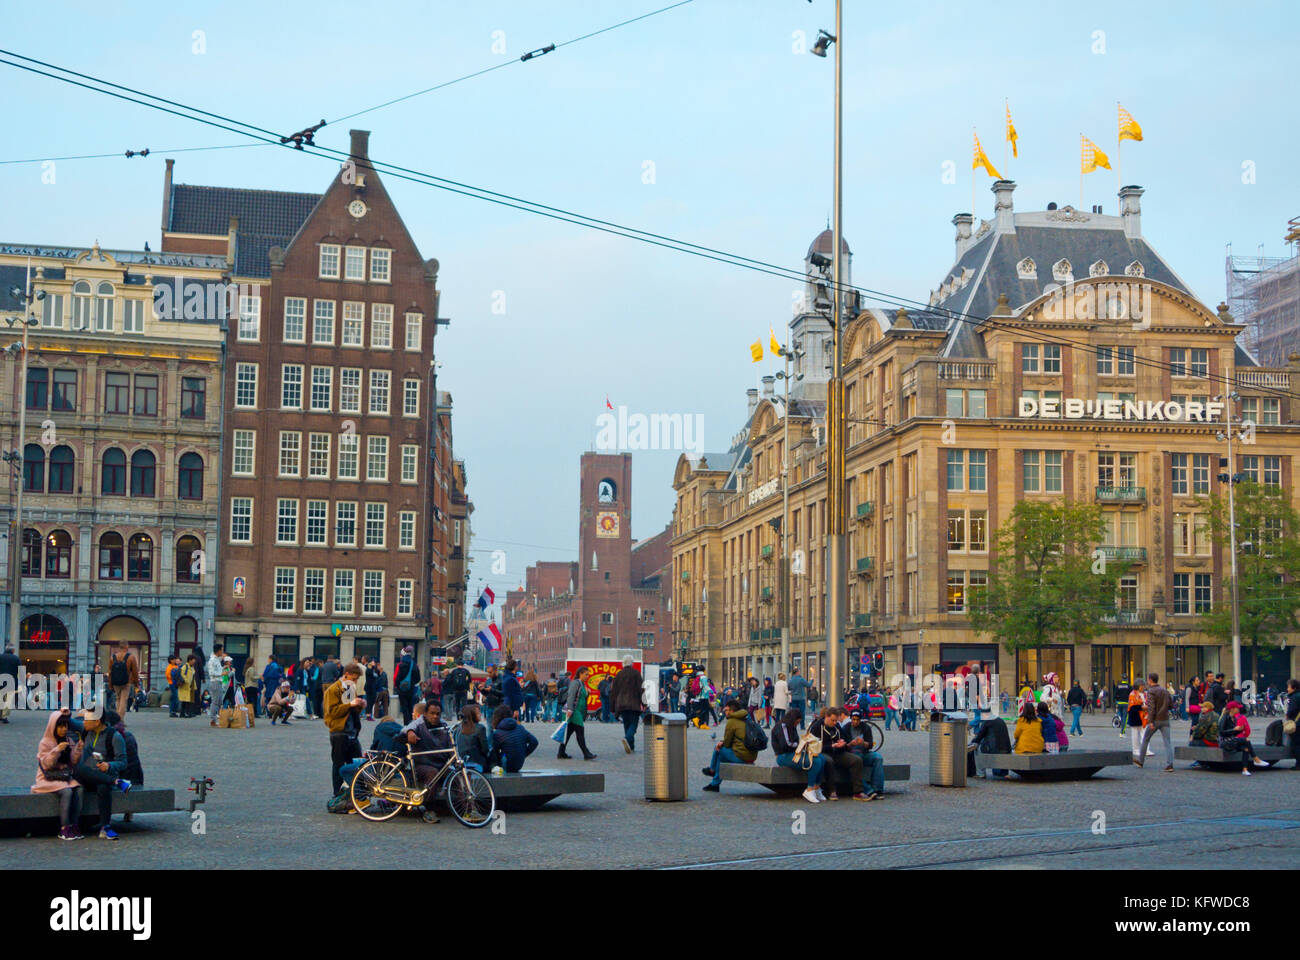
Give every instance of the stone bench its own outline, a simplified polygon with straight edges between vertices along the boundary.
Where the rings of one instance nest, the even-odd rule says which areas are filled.
[[[0,788],[0,828],[11,835],[46,828],[52,831],[57,828],[59,815],[59,801],[55,793],[34,794],[25,788]],[[112,795],[112,809],[115,816],[149,813],[172,812],[176,810],[174,790],[137,788],[125,794],[115,790]],[[98,818],[98,808],[95,792],[83,789],[81,822],[93,824]]]
[[[1131,750],[1077,750],[1071,749],[1057,754],[974,753],[976,769],[981,771],[997,769],[1014,771],[1021,779],[1032,782],[1084,780],[1088,779],[1105,767],[1129,765],[1132,761]]]
[[[1194,761],[1209,769],[1241,769],[1242,753],[1230,753],[1219,748],[1206,745],[1189,745],[1175,747],[1175,758],[1179,760]],[[1272,764],[1280,760],[1290,759],[1292,755],[1289,747],[1254,745],[1255,752],[1259,758]]]
[[[805,773],[786,767],[770,764],[722,763],[721,768],[721,779],[725,781],[758,784],[782,796],[796,796],[807,787],[807,777]],[[906,764],[887,764],[882,768],[885,782],[909,781],[911,776],[911,766]],[[847,796],[851,790],[847,777],[837,768],[837,792]]]
[[[496,798],[497,809],[516,812],[536,810],[548,802],[564,794],[589,793],[603,793],[605,788],[605,778],[603,773],[537,769],[526,769],[520,772],[488,776]]]

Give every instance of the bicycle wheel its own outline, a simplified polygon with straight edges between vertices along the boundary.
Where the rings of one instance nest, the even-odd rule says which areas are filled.
[[[874,721],[867,721],[869,727],[871,728],[873,736],[873,752],[878,752],[882,751],[885,738],[883,729]]]
[[[445,792],[446,802],[454,816],[467,827],[478,828],[485,826],[490,822],[495,810],[495,796],[489,781],[484,775],[473,769],[463,767],[449,774]]]
[[[399,763],[392,760],[371,760],[360,768],[354,778],[350,788],[353,805],[361,816],[372,821],[385,821],[397,815],[404,808],[402,803],[374,795],[376,787],[404,791],[410,787],[407,778]]]

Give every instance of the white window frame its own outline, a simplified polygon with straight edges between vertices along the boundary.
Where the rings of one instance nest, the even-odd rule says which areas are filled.
[[[417,378],[403,378],[403,395],[402,416],[409,418],[418,418],[420,414],[420,391],[421,381]]]
[[[281,367],[281,397],[280,410],[303,410],[304,373],[304,365],[300,363],[283,363]],[[291,372],[296,375],[297,403],[286,402],[289,396],[288,389],[295,380],[290,377]]]
[[[294,546],[298,545],[299,519],[299,502],[297,498],[289,497],[277,498],[276,525],[275,541],[277,545],[287,545]],[[292,523],[292,539],[284,539],[282,534],[289,523]]]
[[[398,550],[415,550],[417,515],[416,511],[403,510],[399,512],[399,531]]]
[[[278,614],[295,614],[297,609],[297,569],[293,567],[276,567],[274,571],[273,601],[274,605],[274,612]],[[281,601],[282,589],[287,590],[288,604],[284,605]]]
[[[257,431],[252,429],[234,429],[232,435],[232,476],[251,477],[256,475],[256,459]],[[246,453],[248,462],[247,469],[240,469],[241,463],[241,455]]]
[[[309,403],[311,412],[331,412],[333,405],[333,388],[334,368],[330,366],[312,366],[311,371],[311,382]],[[318,403],[317,393],[319,387],[324,390],[324,403]]]
[[[313,432],[309,434],[307,476],[311,479],[330,479],[332,462],[332,437],[330,433]],[[318,467],[323,462],[323,470]],[[320,445],[323,439],[323,447]],[[323,460],[317,459],[323,456]]]
[[[360,436],[354,432],[343,432],[339,437],[336,479],[356,481],[360,479]],[[350,470],[344,465],[350,465]]]
[[[229,542],[235,544],[252,544],[254,497],[231,496],[230,501],[230,537]],[[242,538],[236,536],[236,524],[240,520],[247,528],[247,536]]]
[[[367,403],[367,414],[377,416],[388,416],[390,412],[392,376],[390,370],[370,370]],[[377,406],[376,402],[377,396],[383,399],[382,407]]]
[[[389,437],[385,435],[367,435],[365,478],[367,482],[388,482],[389,448]]]
[[[279,444],[278,477],[287,478],[298,478],[301,473],[301,442],[302,436],[300,431],[281,430],[279,434]]]
[[[324,499],[313,499],[306,500],[306,508],[304,516],[304,546],[328,546],[329,538],[329,501]],[[317,526],[317,535],[313,536],[313,520]]]
[[[302,613],[323,615],[325,611],[326,569],[317,567],[309,567],[303,569],[303,580]],[[313,587],[318,590],[319,601],[313,604],[311,600]],[[313,578],[319,582],[313,583]]]
[[[349,245],[344,248],[343,263],[343,280],[351,282],[364,282],[366,277],[366,259],[367,247]],[[358,269],[353,270],[354,262],[354,255],[359,255],[359,262]]]
[[[384,612],[384,570],[379,570],[363,570],[361,612],[361,617],[382,617]],[[378,609],[370,609],[370,600],[373,595],[378,597]]]
[[[422,352],[422,327],[423,315],[419,313],[409,312],[404,314],[404,347],[406,352]]]
[[[332,609],[334,615],[353,615],[355,610],[356,590],[355,569],[334,569],[333,586]],[[345,595],[348,601],[346,605],[340,605],[340,595]]]
[[[291,297],[285,296],[284,301],[283,328],[283,343],[306,343],[307,298],[303,297]],[[297,337],[291,335],[291,319],[295,321],[297,329]]]
[[[238,338],[240,342],[256,343],[260,341],[261,301],[260,293],[241,296],[240,302],[238,326]]]
[[[318,276],[322,279],[340,279],[341,249],[339,244],[321,243],[319,247],[318,268]]]
[[[312,344],[317,345],[327,345],[332,346],[334,342],[334,334],[337,311],[336,302],[331,299],[313,299],[313,315]]]
[[[363,386],[362,369],[355,367],[341,367],[339,373],[339,414],[360,414],[362,410],[362,392]]]
[[[405,618],[414,617],[414,580],[410,578],[397,578],[396,616]]]
[[[364,528],[362,534],[362,549],[386,549],[387,505],[385,501],[366,501],[364,508]],[[372,538],[371,532],[372,521],[377,524],[378,539]]]
[[[393,345],[393,321],[394,313],[392,304],[384,303],[371,303],[370,338],[370,349],[375,350],[391,350]]]
[[[236,362],[235,399],[234,406],[238,409],[257,409],[257,403],[259,382],[259,364],[252,362]],[[245,394],[251,386],[252,403],[242,402],[241,394]],[[251,373],[251,378],[245,375]]]
[[[414,444],[402,444],[400,450],[401,459],[400,464],[400,482],[412,484],[418,483],[419,446]]]
[[[334,510],[335,514],[334,533],[334,547],[342,547],[355,548],[358,544],[359,518],[358,501],[335,501]],[[352,534],[350,539],[343,539],[339,537],[340,522],[344,521],[344,515],[350,512],[350,519]]]
[[[391,272],[392,250],[388,248],[370,248],[370,263],[369,280],[373,283],[391,283]]]

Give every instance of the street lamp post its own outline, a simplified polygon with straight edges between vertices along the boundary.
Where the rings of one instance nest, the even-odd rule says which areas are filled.
[[[23,305],[23,338],[21,346],[11,345],[10,350],[17,346],[19,354],[19,378],[16,405],[18,428],[17,450],[6,457],[14,466],[17,473],[14,506],[10,530],[10,603],[8,633],[8,642],[18,647],[21,619],[21,594],[22,584],[21,563],[22,499],[24,483],[23,458],[25,447],[25,404],[28,361],[29,329],[37,321],[28,315],[33,298],[31,286],[31,265],[29,260],[27,265],[25,286],[19,297],[14,290],[16,300],[21,298]],[[36,298],[43,299],[43,292]]]
[[[826,415],[827,429],[826,568],[827,578],[826,625],[827,649],[827,705],[838,705],[843,693],[840,683],[840,656],[847,605],[847,586],[845,544],[845,468],[846,426],[844,404],[843,362],[842,229],[842,0],[836,0],[835,34],[822,31],[812,53],[824,57],[829,43],[835,45],[835,92],[832,257],[832,313],[833,357],[832,376],[828,382]]]
[[[1224,397],[1215,397],[1216,401],[1224,398],[1224,430],[1215,434],[1218,440],[1227,442],[1228,454],[1228,491],[1231,593],[1232,635],[1232,654],[1233,676],[1239,683],[1242,679],[1241,666],[1241,647],[1236,526],[1235,513],[1235,489],[1236,481],[1235,462],[1233,450],[1234,428],[1232,417],[1232,405],[1240,396],[1234,392]]]
[[[790,362],[792,354],[797,357],[803,356],[797,344],[792,343],[782,350],[785,365],[783,372],[777,374],[784,382],[783,442],[782,477],[783,507],[781,524],[779,532],[781,540],[780,571],[780,598],[781,662],[778,672],[788,672],[790,667],[789,606],[789,581],[790,575],[789,554],[789,461],[790,385],[791,381]]]

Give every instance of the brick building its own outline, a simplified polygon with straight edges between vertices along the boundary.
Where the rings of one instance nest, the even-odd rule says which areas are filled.
[[[653,537],[634,543],[630,537],[631,453],[582,455],[580,468],[579,559],[575,562],[542,562],[527,568],[524,586],[508,592],[503,605],[503,632],[508,648],[520,662],[544,675],[563,671],[567,647],[612,648],[640,647],[648,664],[672,657],[672,639],[668,623],[671,587],[667,574],[671,558],[668,529]]]
[[[111,646],[125,639],[152,687],[158,689],[168,653],[212,644],[219,540],[222,339],[227,300],[225,255],[0,244],[0,317],[9,320],[3,346],[22,342],[23,302],[11,293],[25,286],[30,265],[33,301],[25,394],[19,385],[21,363],[8,357],[0,366],[0,396],[5,406],[0,447],[18,451],[18,410],[26,419],[21,473],[15,468],[3,485],[0,567],[7,585],[12,574],[9,534],[19,476],[23,485],[21,546],[22,610],[17,651],[31,672],[58,673],[104,670]],[[9,630],[9,589],[3,591],[0,632]]]
[[[433,552],[446,535],[441,526],[447,516],[440,465],[450,463],[450,445],[435,459],[432,368],[438,311],[437,261],[423,259],[368,157],[368,132],[351,131],[351,160],[320,195],[177,184],[168,160],[163,213],[163,250],[222,253],[241,288],[240,310],[227,339],[222,561],[215,632],[230,650],[264,659],[272,653],[285,662],[312,654],[377,655],[391,668],[395,650],[439,632],[436,619],[445,606],[445,562]]]

